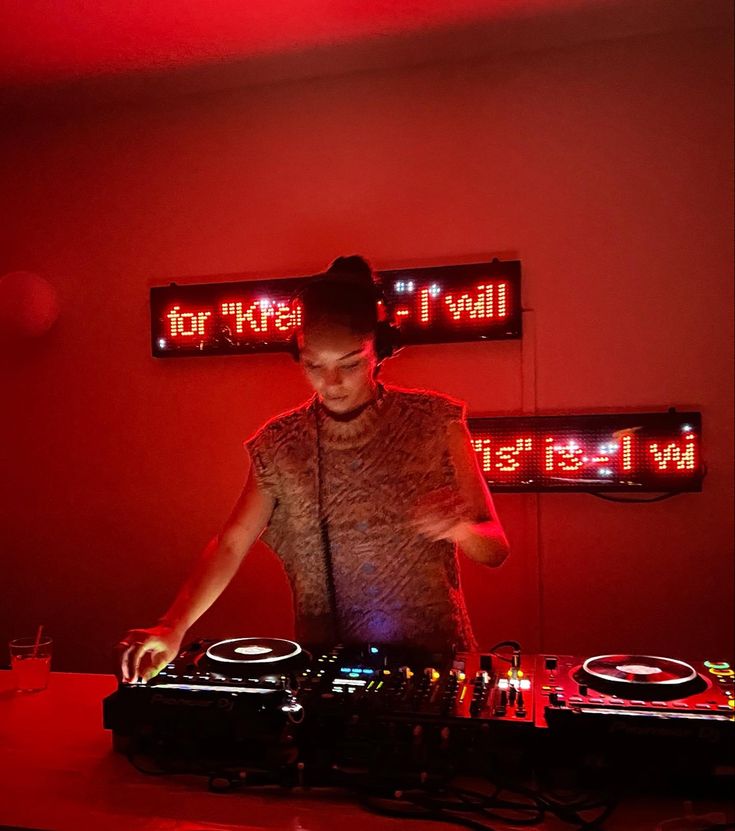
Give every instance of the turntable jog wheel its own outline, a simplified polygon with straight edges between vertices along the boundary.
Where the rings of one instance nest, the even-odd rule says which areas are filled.
[[[606,655],[589,658],[583,664],[582,669],[589,676],[590,684],[594,685],[593,679],[609,684],[650,686],[652,690],[661,686],[669,687],[684,686],[696,680],[697,674],[693,667],[686,663],[675,659],[653,656],[627,655]]]
[[[301,654],[303,650],[298,644],[292,641],[283,639],[250,637],[229,639],[220,641],[209,646],[206,651],[207,657],[214,661],[242,666],[270,664],[289,660]]]

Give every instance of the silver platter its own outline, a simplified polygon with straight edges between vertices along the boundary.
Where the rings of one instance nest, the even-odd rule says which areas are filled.
[[[589,676],[606,682],[656,686],[663,685],[670,686],[686,684],[698,678],[696,671],[687,663],[674,659],[656,656],[626,655],[604,655],[590,658],[583,663],[582,668]]]
[[[284,639],[251,637],[249,638],[236,638],[223,640],[209,646],[206,651],[207,657],[214,661],[225,663],[241,665],[260,665],[271,664],[290,659],[300,655],[304,650],[295,642]]]

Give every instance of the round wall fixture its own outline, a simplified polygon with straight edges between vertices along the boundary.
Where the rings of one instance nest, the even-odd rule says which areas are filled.
[[[43,335],[54,325],[59,313],[59,302],[56,290],[45,278],[33,272],[21,271],[13,271],[0,277],[0,330],[4,335],[25,338],[35,338]]]

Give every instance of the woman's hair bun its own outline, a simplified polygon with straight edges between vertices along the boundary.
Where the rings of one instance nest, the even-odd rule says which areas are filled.
[[[374,280],[373,271],[366,259],[358,255],[340,256],[332,262],[326,272],[325,276],[339,280],[345,279],[348,281],[366,285],[374,285]]]
[[[303,319],[305,324],[322,319],[337,321],[345,324],[356,333],[366,334],[374,331],[378,320],[378,310],[377,305],[380,295],[370,264],[361,256],[354,255],[339,257],[333,261],[326,271],[313,277],[299,294],[303,305]]]

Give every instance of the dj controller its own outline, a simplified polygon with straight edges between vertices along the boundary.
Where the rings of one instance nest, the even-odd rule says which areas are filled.
[[[585,659],[562,655],[522,655],[518,644],[506,641],[487,653],[459,653],[441,656],[375,645],[309,650],[288,639],[237,638],[218,641],[204,640],[189,645],[149,683],[123,684],[104,701],[104,726],[113,732],[113,745],[137,763],[146,758],[159,769],[196,772],[293,784],[330,784],[346,773],[384,779],[396,784],[447,778],[462,772],[488,776],[524,771],[540,764],[596,767],[607,775],[637,769],[647,776],[716,779],[735,775],[735,672],[727,661],[707,661],[691,664],[675,659],[636,655],[605,655]]]

